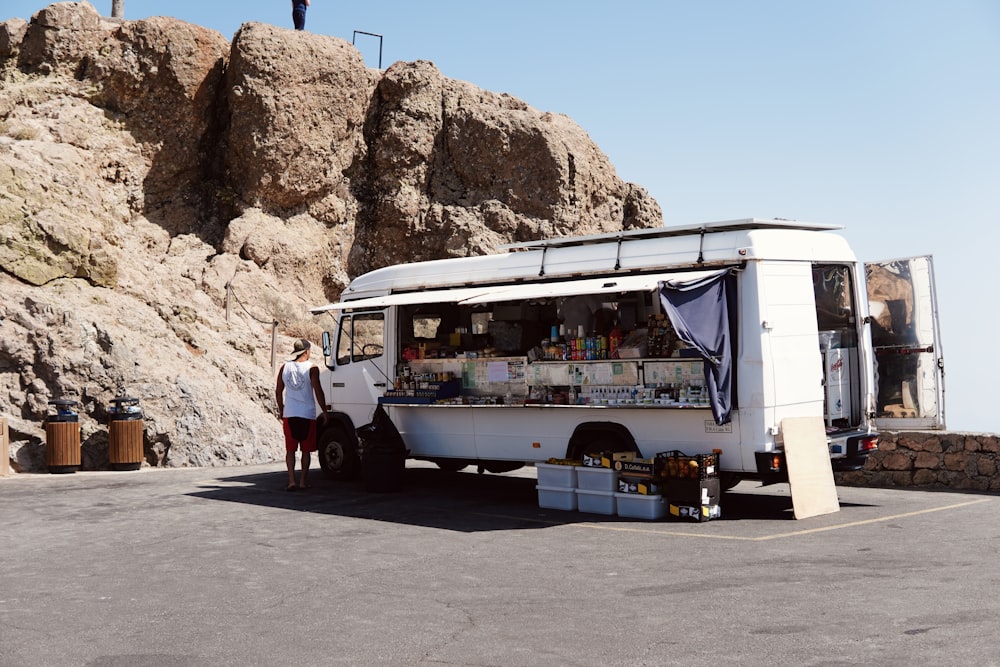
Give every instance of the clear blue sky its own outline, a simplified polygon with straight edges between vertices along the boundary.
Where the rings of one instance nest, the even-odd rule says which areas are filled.
[[[1000,410],[994,404],[994,384],[1000,381],[1000,288],[994,274],[1000,239],[1000,7],[998,0],[839,0],[835,2],[715,0],[575,1],[392,0],[351,3],[311,0],[306,29],[352,41],[353,30],[383,34],[382,66],[421,59],[433,61],[444,75],[518,97],[537,109],[566,114],[584,128],[610,159],[623,179],[643,185],[660,202],[668,225],[747,217],[778,217],[844,225],[847,238],[863,260],[932,254],[935,260],[946,372],[948,426],[952,429],[1000,432]],[[217,30],[231,38],[242,22],[259,21],[291,28],[290,1],[125,0],[126,19],[165,14]],[[3,0],[0,19],[29,16],[47,3],[34,0]],[[378,67],[378,39],[359,35],[356,43],[371,67]],[[97,10],[110,15],[111,0],[99,0]]]

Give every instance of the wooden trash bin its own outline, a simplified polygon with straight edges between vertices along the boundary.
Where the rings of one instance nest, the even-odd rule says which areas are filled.
[[[57,407],[57,414],[48,416],[45,424],[46,436],[46,461],[49,472],[59,474],[76,472],[81,466],[81,453],[80,430],[78,415],[72,409],[77,402],[63,399],[58,399],[48,402]]]
[[[108,455],[111,466],[114,470],[139,470],[144,459],[144,449],[143,444],[144,426],[142,413],[138,407],[138,399],[127,397],[118,397],[112,400],[113,405],[110,411],[112,417],[109,423]]]

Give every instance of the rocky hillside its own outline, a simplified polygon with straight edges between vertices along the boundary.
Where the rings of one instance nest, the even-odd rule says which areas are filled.
[[[146,418],[146,458],[156,466],[220,465],[274,460],[282,454],[280,428],[273,409],[272,322],[278,322],[278,359],[289,349],[289,336],[318,337],[321,324],[306,309],[335,299],[352,276],[391,263],[489,252],[505,242],[661,225],[660,208],[641,187],[622,182],[604,154],[568,116],[534,110],[522,101],[444,77],[430,62],[397,63],[384,71],[368,69],[352,45],[335,38],[250,22],[229,42],[217,32],[169,18],[128,21],[107,19],[86,1],[50,4],[30,18],[0,22],[0,396],[0,411],[11,423],[12,465],[18,470],[44,470],[44,418],[54,397],[79,401],[85,469],[107,466],[107,405],[120,392],[140,398]],[[227,284],[234,295],[226,313]]]

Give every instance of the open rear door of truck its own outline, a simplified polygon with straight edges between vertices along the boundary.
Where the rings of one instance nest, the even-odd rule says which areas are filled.
[[[876,388],[876,425],[880,430],[945,429],[944,392],[944,371],[932,261],[930,255],[868,263],[866,269],[872,340],[875,356]]]

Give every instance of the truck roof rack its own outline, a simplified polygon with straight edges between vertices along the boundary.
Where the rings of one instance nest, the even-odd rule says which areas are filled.
[[[582,236],[564,237],[507,244],[499,246],[498,250],[524,250],[557,247],[565,247],[654,238],[734,231],[762,229],[781,229],[819,231],[827,231],[843,229],[843,225],[835,225],[819,223],[812,223],[781,219],[762,219],[751,218],[743,219],[667,227],[649,228]]]

